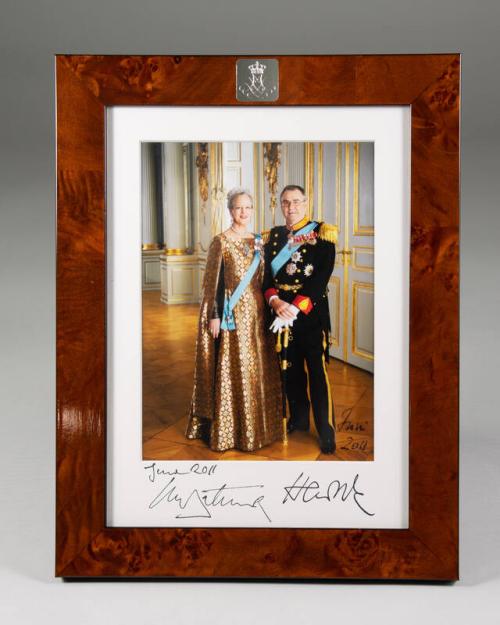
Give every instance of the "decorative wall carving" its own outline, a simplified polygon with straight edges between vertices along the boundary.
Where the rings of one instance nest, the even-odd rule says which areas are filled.
[[[275,225],[275,216],[277,201],[278,175],[278,171],[281,161],[281,143],[264,143],[264,174],[268,184],[268,188],[270,196],[270,208],[272,215],[273,225]]]
[[[208,178],[209,160],[209,152],[208,143],[197,143],[197,151],[196,164],[198,171],[198,182],[199,194],[202,201],[202,210],[205,215],[206,209],[206,202],[208,201],[209,193],[209,182]]]

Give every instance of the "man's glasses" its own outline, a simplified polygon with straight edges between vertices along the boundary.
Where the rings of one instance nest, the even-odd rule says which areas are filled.
[[[283,200],[281,202],[281,206],[284,207],[288,207],[292,206],[293,207],[297,207],[305,201],[305,198],[301,200],[296,199],[291,201]]]

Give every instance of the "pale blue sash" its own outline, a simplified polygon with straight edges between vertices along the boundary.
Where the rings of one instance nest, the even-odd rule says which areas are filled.
[[[223,314],[221,325],[221,330],[235,330],[236,328],[233,311],[242,294],[250,283],[260,263],[260,251],[256,248],[252,262],[250,266],[235,290],[229,299],[226,294],[224,299]],[[261,239],[261,235],[255,235],[255,243],[259,243]]]
[[[292,255],[304,242],[301,242],[291,246],[287,243],[274,258],[271,263],[271,267],[273,276],[274,277],[288,260],[290,259]],[[298,236],[307,234],[313,230],[317,226],[317,222],[312,221],[301,229],[294,233],[294,236]]]

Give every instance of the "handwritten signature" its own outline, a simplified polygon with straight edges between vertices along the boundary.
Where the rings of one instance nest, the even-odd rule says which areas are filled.
[[[185,472],[175,468],[169,470],[159,467],[156,462],[144,466],[151,483],[161,478],[162,487],[149,503],[149,509],[153,509],[162,504],[172,504],[178,512],[174,517],[178,519],[212,518],[213,508],[247,508],[261,512],[270,524],[272,520],[263,504],[266,497],[262,494],[265,484],[230,485],[224,483],[214,488],[196,488],[183,492],[182,476],[190,475],[199,476],[213,476],[217,470],[217,464],[205,465],[194,463]],[[368,517],[376,514],[369,511],[362,500],[365,495],[359,488],[359,473],[351,479],[343,482],[337,479],[332,480],[324,486],[302,471],[291,484],[282,487],[285,494],[280,504],[284,505],[290,503],[308,504],[314,501],[333,502],[351,502]]]
[[[263,505],[264,495],[255,496],[255,490],[264,488],[263,484],[230,486],[225,483],[215,488],[207,489],[194,489],[184,496],[178,489],[179,485],[176,481],[177,477],[173,475],[150,502],[148,509],[152,509],[162,503],[175,504],[180,511],[175,517],[179,519],[212,518],[211,508],[239,507],[260,510],[270,523],[271,519]]]
[[[329,502],[333,502],[339,498],[343,503],[351,499],[363,513],[369,516],[374,516],[375,513],[369,512],[362,504],[359,499],[365,494],[357,488],[357,484],[360,474],[356,474],[349,486],[348,482],[341,483],[339,480],[332,480],[325,489],[315,480],[301,472],[295,480],[292,485],[284,486],[285,495],[281,504],[285,504],[289,501],[304,503],[321,500]]]

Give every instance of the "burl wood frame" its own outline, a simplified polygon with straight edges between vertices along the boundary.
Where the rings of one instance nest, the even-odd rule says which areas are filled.
[[[254,106],[313,105],[411,105],[410,416],[410,518],[409,530],[108,528],[105,521],[106,389],[106,297],[105,115],[108,105],[200,105],[249,106],[235,99],[235,64],[238,57],[156,56],[57,56],[57,534],[56,575],[65,577],[112,576],[138,577],[329,578],[456,580],[458,576],[458,371],[459,327],[459,108],[460,58],[458,54],[388,56],[284,56],[279,58],[280,98],[274,103],[250,103]]]

